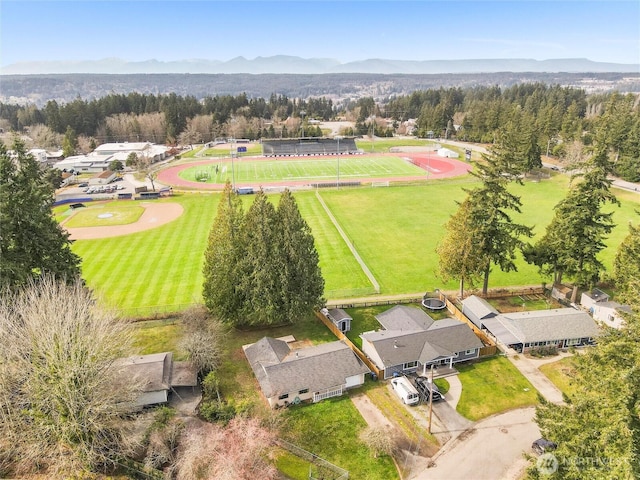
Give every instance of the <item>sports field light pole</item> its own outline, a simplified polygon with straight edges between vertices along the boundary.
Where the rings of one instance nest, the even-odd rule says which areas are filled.
[[[340,136],[336,136],[335,138],[337,141],[337,179],[336,186],[338,190],[339,188],[340,168],[340,141],[342,137]]]
[[[231,142],[231,150],[230,152],[231,156],[232,176],[232,189],[235,193],[236,188],[235,187],[235,180],[234,159],[234,151],[235,139],[232,138],[230,144]]]

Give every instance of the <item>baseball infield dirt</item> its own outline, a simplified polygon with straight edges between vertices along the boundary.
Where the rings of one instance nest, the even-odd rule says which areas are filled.
[[[70,235],[70,240],[98,239],[126,235],[159,227],[180,217],[183,212],[183,207],[177,203],[163,203],[143,202],[140,204],[145,210],[137,222],[129,224],[114,226],[98,226],[90,227],[66,228]]]

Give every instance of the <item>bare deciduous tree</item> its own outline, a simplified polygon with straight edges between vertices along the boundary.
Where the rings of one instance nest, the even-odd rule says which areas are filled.
[[[0,298],[0,423],[0,465],[4,461],[14,474],[45,469],[49,475],[76,474],[82,470],[109,466],[116,456],[126,450],[121,415],[134,394],[134,386],[120,378],[115,360],[129,353],[130,327],[99,307],[89,291],[80,284],[67,285],[45,276],[37,284],[34,280],[18,293],[4,293]]]
[[[203,306],[195,306],[183,312],[182,317],[185,333],[181,342],[181,348],[187,352],[190,360],[196,367],[200,373],[206,374],[210,371],[215,370],[219,365],[222,353],[222,342],[226,334],[227,328],[219,321],[211,317],[207,309]]]
[[[56,133],[47,126],[42,124],[37,124],[30,127],[29,132],[29,136],[32,140],[35,147],[46,149],[59,149],[62,144],[63,135]]]
[[[392,428],[378,427],[372,427],[371,426],[363,430],[359,437],[371,451],[375,459],[380,455],[386,455],[393,456],[398,449],[398,441],[396,432]]]
[[[231,421],[226,428],[207,423],[195,428],[192,426],[181,442],[181,449],[177,464],[177,480],[204,480],[208,479],[223,480],[247,480],[259,478],[263,480],[269,480],[278,478],[277,470],[265,460],[265,454],[274,440],[274,434],[262,426],[257,418],[246,419],[238,417]]]

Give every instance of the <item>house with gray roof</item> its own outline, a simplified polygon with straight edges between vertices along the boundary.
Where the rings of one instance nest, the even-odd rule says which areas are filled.
[[[116,366],[120,369],[122,381],[132,381],[135,385],[139,386],[133,406],[136,409],[168,402],[170,393],[178,387],[194,387],[198,385],[197,370],[190,362],[177,362],[173,360],[172,351],[154,354],[144,355],[138,355],[116,360]]]
[[[422,309],[398,305],[376,316],[382,328],[378,330],[361,334],[362,342],[362,350],[383,373],[383,378],[390,378],[397,374],[410,373],[422,370],[424,374],[429,366],[447,365],[450,367],[455,363],[477,358],[483,344],[467,324],[451,318],[435,321]]]
[[[593,343],[593,339],[599,334],[598,326],[588,313],[571,308],[541,310],[499,314],[495,317],[484,320],[482,328],[494,337],[499,342],[520,352],[539,347],[554,346],[561,348],[589,345]]]
[[[285,340],[268,337],[264,337],[256,343],[243,346],[244,352],[265,397],[271,408],[308,401],[317,402],[324,399],[342,395],[346,390],[364,384],[365,374],[371,371],[343,341],[337,341],[293,350]]]
[[[475,295],[472,295],[462,300],[462,312],[475,326],[482,330],[482,324],[483,320],[497,316],[499,313],[491,304],[484,299]]]

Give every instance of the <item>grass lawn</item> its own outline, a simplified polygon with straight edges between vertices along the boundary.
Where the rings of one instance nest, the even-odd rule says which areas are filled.
[[[301,213],[309,225],[313,234],[316,248],[319,253],[320,266],[325,282],[325,298],[355,297],[369,295],[375,293],[374,288],[351,253],[346,244],[325,212],[314,193],[310,192],[296,194],[295,198]]]
[[[366,427],[366,423],[347,395],[312,404],[288,408],[285,412],[286,416],[286,439],[300,447],[305,449],[338,466],[349,471],[349,478],[356,480],[388,480],[397,479],[398,475],[394,464],[391,458],[387,456],[373,458],[369,450],[359,439],[360,432]],[[278,466],[283,468],[287,467],[280,462]]]
[[[75,209],[73,214],[69,220],[64,225],[70,228],[100,226],[111,226],[128,224],[137,222],[144,211],[144,208],[132,202],[124,202],[123,201],[102,203],[94,202],[87,203],[87,208],[83,208]]]
[[[443,395],[447,393],[449,391],[450,385],[448,381],[444,378],[440,378],[438,379],[434,379],[434,382],[438,389]]]
[[[476,421],[497,413],[516,408],[536,405],[538,401],[536,389],[530,383],[505,357],[497,356],[486,359],[456,366],[462,386],[462,394],[456,410],[468,419]]]
[[[209,231],[213,222],[219,196],[177,195],[166,201],[178,202],[184,207],[184,214],[175,221],[157,228],[125,236],[93,240],[79,240],[73,243],[73,251],[83,259],[82,268],[83,276],[89,287],[95,290],[107,304],[118,309],[125,315],[146,316],[156,311],[179,311],[194,303],[201,302],[202,268],[203,256]]]
[[[566,357],[555,362],[543,365],[539,368],[551,381],[559,389],[570,398],[577,394],[579,386],[575,382],[576,374],[574,357]]]
[[[262,181],[309,180],[321,182],[337,182],[338,173],[341,181],[356,181],[361,178],[389,177],[398,176],[425,176],[425,171],[421,168],[407,162],[399,157],[386,157],[348,156],[344,155],[332,158],[288,159],[270,159],[266,160],[240,159],[233,162],[221,159],[219,163],[191,167],[180,172],[180,176],[183,180],[222,184],[232,179],[232,166],[235,171],[235,181],[242,183],[258,183]]]
[[[219,194],[195,194],[176,195],[167,201],[181,203],[185,213],[175,221],[155,229],[126,236],[95,240],[81,240],[74,242],[72,249],[83,259],[83,275],[89,286],[105,299],[106,303],[127,315],[144,316],[157,311],[177,311],[201,300],[203,254],[219,201]],[[455,201],[464,198],[463,187],[474,186],[469,179],[430,182],[423,186],[329,190],[322,191],[323,198],[381,285],[381,294],[418,293],[437,288],[455,290],[458,286],[456,280],[445,284],[436,275],[438,260],[435,249],[444,233],[443,226],[456,208]],[[296,197],[302,214],[308,221],[314,235],[324,277],[326,298],[346,298],[373,294],[373,289],[315,198],[313,192],[296,192]],[[567,183],[566,176],[556,176],[547,181],[526,184],[514,188],[523,198],[523,213],[518,219],[535,226],[535,235],[543,235],[546,224],[551,220],[554,204],[563,196]],[[622,206],[606,207],[614,212],[613,220],[618,224],[607,240],[609,247],[599,255],[606,267],[611,267],[617,246],[628,233],[627,222],[638,223],[638,215],[633,211],[640,206],[638,195],[616,191]],[[539,275],[538,269],[517,258],[518,272],[504,273],[495,267],[489,279],[490,288],[517,285],[539,285],[550,280]],[[57,219],[68,207],[55,207],[54,212]]]
[[[182,327],[180,321],[176,319],[170,320],[147,321],[134,324],[134,347],[137,353],[142,355],[172,351],[174,355],[174,360],[186,360],[186,353],[179,348],[179,344],[182,336]]]
[[[541,299],[526,299],[516,296],[514,297],[510,297],[487,299],[488,302],[501,313],[507,313],[521,311],[526,311],[541,310],[557,308],[562,308],[562,305],[553,298]]]
[[[389,305],[380,305],[376,306],[348,309],[344,310],[352,317],[351,327],[350,331],[346,332],[346,336],[360,349],[362,349],[362,340],[359,335],[365,332],[379,330],[381,327],[380,323],[376,320],[375,316],[393,307]]]

